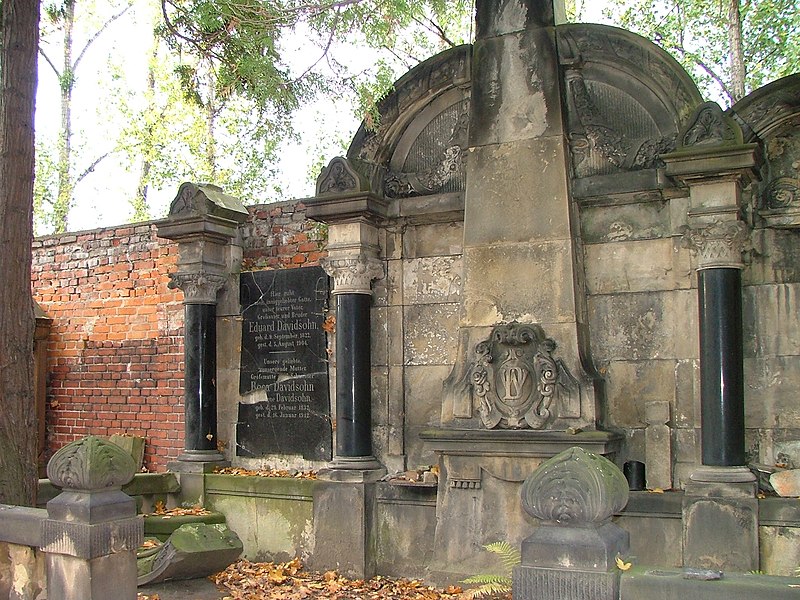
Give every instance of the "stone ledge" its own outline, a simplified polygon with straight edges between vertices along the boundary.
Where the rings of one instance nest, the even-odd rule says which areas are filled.
[[[754,598],[768,598],[772,600],[797,599],[800,591],[790,585],[800,585],[800,580],[793,577],[783,577],[725,572],[719,580],[703,580],[695,578],[687,578],[683,571],[642,567],[634,567],[631,571],[623,572],[620,583],[620,600],[638,600],[642,598],[657,598],[661,600],[684,600],[688,598],[701,598],[705,600],[750,600]]]
[[[312,501],[314,490],[319,482],[315,480],[286,478],[213,474],[206,474],[205,479],[205,494],[210,495],[249,496],[260,498],[267,498],[287,500]]]

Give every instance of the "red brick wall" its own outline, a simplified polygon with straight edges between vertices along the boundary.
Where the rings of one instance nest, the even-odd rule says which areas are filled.
[[[182,291],[168,289],[168,273],[176,271],[177,245],[157,237],[153,222],[99,230],[39,238],[33,244],[32,286],[35,299],[53,321],[48,343],[47,443],[50,454],[65,444],[91,433],[97,435],[129,434],[145,437],[145,468],[162,471],[183,449],[183,316]],[[324,255],[325,227],[306,220],[303,204],[286,204],[250,207],[251,219],[243,228],[244,268],[253,269],[297,267],[314,264]]]
[[[154,224],[145,224],[40,238],[34,241],[32,279],[34,297],[53,322],[48,342],[47,440],[50,452],[85,435],[131,434],[146,438],[145,466],[152,470],[161,469],[183,449],[183,351],[182,340],[183,310],[180,292],[167,289],[168,274],[177,260],[177,246],[156,238]]]

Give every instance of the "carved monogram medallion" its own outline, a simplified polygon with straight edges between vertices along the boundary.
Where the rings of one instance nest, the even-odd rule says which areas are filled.
[[[556,403],[561,393],[569,396],[578,393],[578,383],[569,373],[561,361],[553,358],[552,353],[555,349],[555,342],[545,336],[540,326],[512,323],[495,327],[489,339],[477,345],[475,351],[477,357],[471,369],[470,376],[473,392],[478,404],[478,411],[485,428],[542,429],[556,417]]]

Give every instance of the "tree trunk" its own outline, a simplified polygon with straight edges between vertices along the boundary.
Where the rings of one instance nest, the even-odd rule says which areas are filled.
[[[34,117],[37,63],[39,0],[3,0],[0,4],[0,30],[2,34],[0,53],[0,198],[0,327],[0,459],[0,503],[30,505],[34,503],[37,480],[36,461],[37,434],[33,374],[33,338],[35,324],[30,284],[34,163]]]
[[[56,201],[53,210],[53,216],[54,232],[59,233],[66,231],[68,215],[72,204],[74,185],[71,174],[71,140],[72,136],[71,115],[71,102],[75,76],[72,58],[73,34],[76,0],[71,0],[64,3],[64,15],[63,64],[60,76],[61,112],[61,129],[59,139],[58,178],[58,189]]]
[[[728,15],[729,26],[728,35],[730,50],[731,88],[734,103],[746,95],[746,88],[745,84],[746,76],[746,70],[743,47],[743,39],[742,25],[739,0],[729,0]]]

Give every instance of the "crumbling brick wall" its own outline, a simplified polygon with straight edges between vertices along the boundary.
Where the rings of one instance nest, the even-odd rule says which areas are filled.
[[[176,269],[178,246],[157,236],[155,223],[138,224],[38,238],[33,243],[32,285],[35,299],[53,321],[48,343],[47,443],[50,455],[63,445],[88,434],[104,436],[127,434],[145,437],[145,466],[149,471],[163,470],[183,449],[183,315],[182,292],[168,288],[168,274]],[[289,268],[316,264],[325,253],[325,227],[305,219],[305,207],[297,202],[250,207],[251,218],[242,229],[244,269]]]

